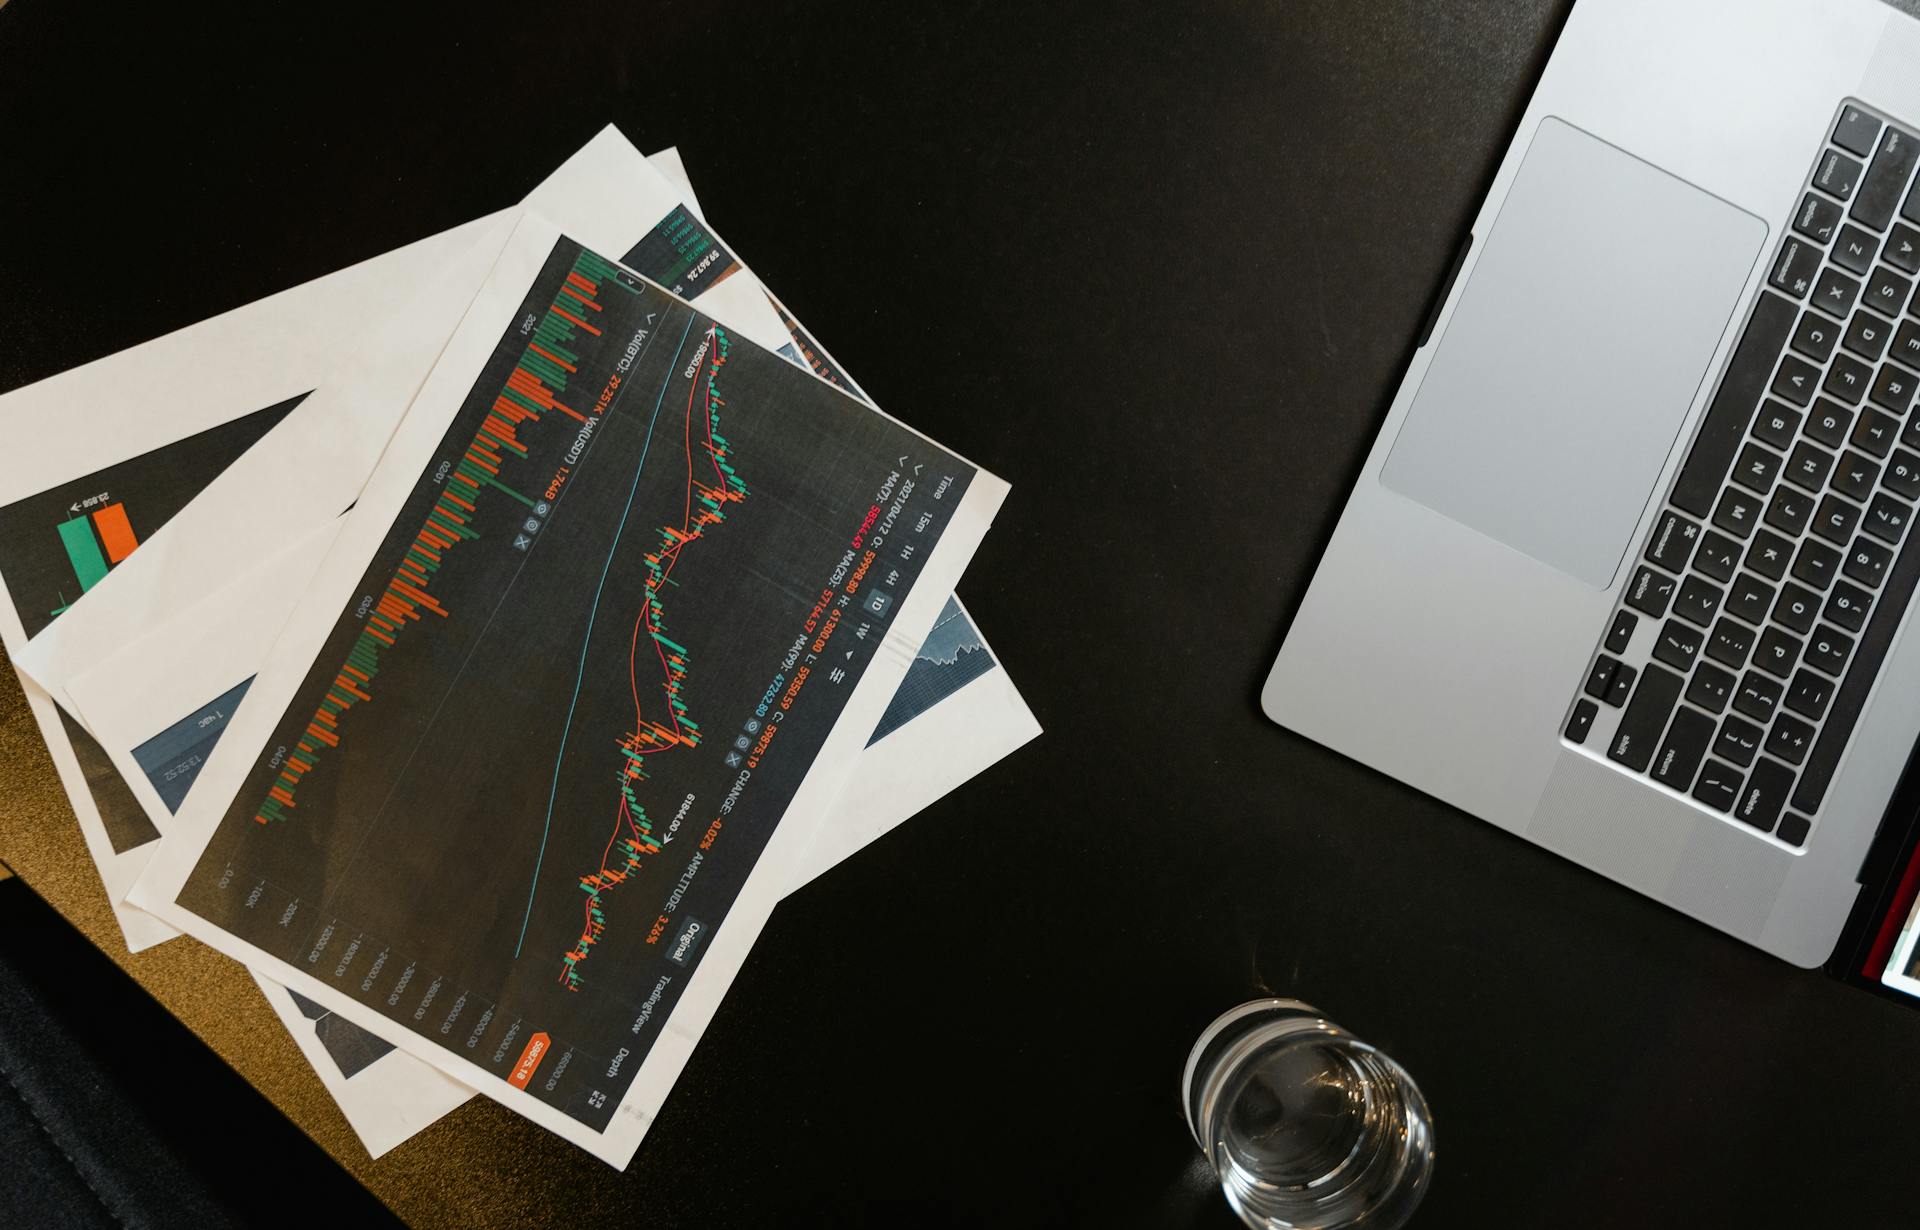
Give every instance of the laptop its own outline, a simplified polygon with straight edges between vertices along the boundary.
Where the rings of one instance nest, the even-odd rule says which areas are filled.
[[[1920,635],[1910,631],[1920,563],[1920,311],[1920,22],[1876,0],[1578,0],[1521,122],[1263,688],[1264,711],[1289,728],[1780,957],[1809,968],[1826,962],[1849,923],[1869,854],[1920,732]]]

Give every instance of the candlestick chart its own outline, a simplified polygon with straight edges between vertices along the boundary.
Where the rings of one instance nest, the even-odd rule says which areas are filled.
[[[517,295],[518,309],[462,328],[488,328],[484,347],[450,342],[447,354],[470,356],[439,442],[407,456],[404,494],[378,509],[381,529],[344,601],[295,687],[276,695],[272,730],[178,898],[180,904],[359,1004],[595,1128],[605,1127],[740,894],[972,480],[967,464],[578,244],[561,240]]]

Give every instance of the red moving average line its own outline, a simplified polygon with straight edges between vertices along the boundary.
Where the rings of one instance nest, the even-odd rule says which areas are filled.
[[[644,558],[650,574],[640,609],[633,622],[628,658],[630,694],[634,708],[634,729],[619,742],[622,758],[614,823],[597,870],[578,881],[585,895],[582,935],[565,957],[558,980],[576,991],[580,985],[579,968],[605,928],[603,894],[635,875],[647,857],[662,848],[632,787],[646,778],[646,757],[682,747],[696,747],[701,739],[698,724],[688,717],[680,693],[688,671],[685,650],[666,635],[660,592],[671,579],[685,546],[725,519],[725,505],[743,500],[748,492],[727,461],[731,449],[714,424],[725,401],[718,391],[718,375],[727,360],[731,339],[717,327],[709,332],[705,354],[697,361],[683,418],[683,450],[686,478],[681,522],[661,528],[661,546]],[[639,637],[644,630],[652,641],[664,704],[664,722],[649,719],[639,696]],[[711,484],[695,478],[695,449],[703,450],[714,475]],[[692,433],[698,399],[704,439],[697,442]]]

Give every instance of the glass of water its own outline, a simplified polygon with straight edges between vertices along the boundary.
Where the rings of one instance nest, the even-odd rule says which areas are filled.
[[[1217,1018],[1195,1043],[1183,1076],[1183,1101],[1190,1130],[1219,1177],[1227,1199],[1246,1224],[1259,1230],[1335,1230],[1340,1227],[1395,1230],[1411,1216],[1429,1185],[1434,1155],[1432,1127],[1427,1105],[1413,1081],[1397,1063],[1297,1000],[1267,999],[1244,1004]]]

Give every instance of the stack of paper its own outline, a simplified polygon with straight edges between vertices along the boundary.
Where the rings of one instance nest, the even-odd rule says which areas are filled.
[[[624,1167],[777,901],[1037,734],[1035,722],[952,590],[1006,491],[1005,483],[879,411],[705,223],[672,150],[647,160],[610,127],[515,207],[0,398],[13,447],[0,465],[0,628],[132,949],[187,933],[246,963],[370,1150],[379,1155],[479,1091]]]

